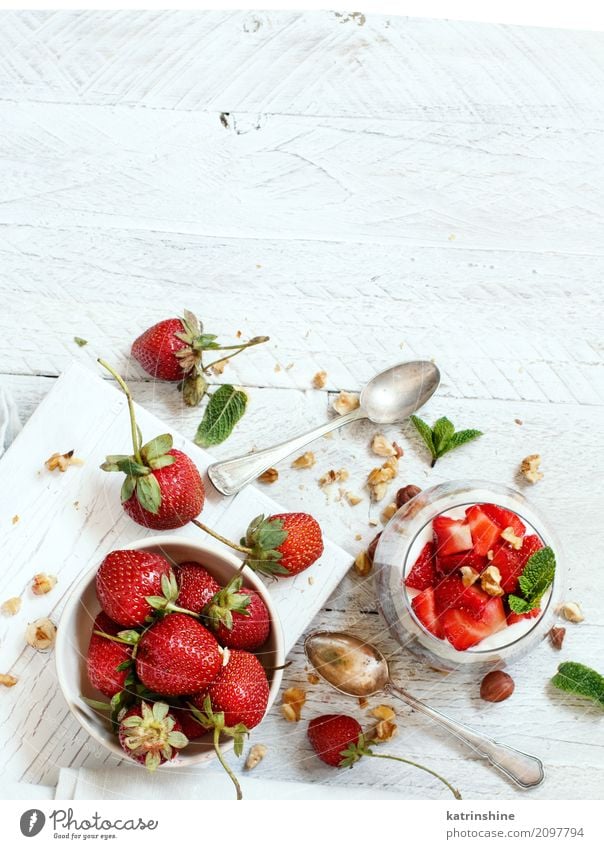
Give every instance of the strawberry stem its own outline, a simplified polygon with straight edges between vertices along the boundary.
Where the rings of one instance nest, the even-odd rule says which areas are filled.
[[[214,366],[222,362],[227,359],[231,359],[236,356],[247,348],[263,343],[269,340],[269,337],[264,336],[262,337],[256,337],[246,343],[240,345],[222,346],[217,350],[226,351],[234,350],[235,354],[228,355],[220,358],[208,364],[203,366],[203,371],[206,372]]]
[[[247,555],[249,555],[253,553],[252,549],[247,547],[242,546],[224,537],[215,531],[209,528],[208,526],[196,519],[192,519],[191,522],[209,535],[231,548]]]
[[[222,766],[232,781],[236,789],[237,800],[242,800],[243,796],[239,782],[236,776],[226,762],[222,754],[219,743],[220,733],[220,729],[215,725],[213,733],[213,744],[218,758]]]
[[[458,790],[451,785],[448,781],[436,772],[424,766],[412,761],[392,755],[381,754],[377,754],[370,750],[368,750],[362,753],[370,757],[395,760],[406,764],[411,765],[428,773],[439,779],[442,783],[446,785],[456,799],[461,800],[462,797]]]
[[[102,358],[98,358],[99,364],[107,370],[114,378],[118,383],[126,396],[128,405],[130,419],[133,450],[134,455],[137,461],[142,464],[142,458],[140,452],[139,434],[137,429],[132,395],[127,385],[121,376]]]

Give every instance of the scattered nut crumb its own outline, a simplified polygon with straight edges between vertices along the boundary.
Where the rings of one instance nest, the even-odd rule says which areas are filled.
[[[380,720],[373,730],[372,739],[382,742],[386,742],[398,734],[398,728],[396,724],[389,720]]]
[[[381,521],[385,524],[394,516],[397,511],[397,507],[395,503],[391,503],[386,506],[383,510],[381,514]]]
[[[462,566],[460,569],[462,579],[462,583],[464,587],[468,587],[473,585],[480,577],[478,572],[471,567],[467,566]]]
[[[358,533],[356,533],[354,538],[357,542],[358,541],[362,540],[362,534]]]
[[[308,580],[308,584],[312,586],[313,585],[315,581],[314,576],[310,575],[307,580]]]
[[[51,591],[57,583],[57,578],[53,575],[49,575],[45,573],[37,573],[32,580],[32,592],[36,595],[44,595]]]
[[[1,609],[2,613],[6,615],[11,616],[15,615],[21,610],[22,601],[20,597],[12,597],[7,600],[2,604]]]
[[[253,745],[250,749],[245,764],[245,768],[248,770],[252,770],[263,760],[268,750],[266,746],[258,743]]]
[[[230,658],[230,649],[227,647],[223,647],[220,650],[222,654],[222,667],[226,667],[228,663]]]
[[[517,425],[523,425],[523,420],[519,419],[520,418],[515,418],[514,420]]]
[[[351,491],[346,491],[345,496],[347,501],[351,506],[355,506],[359,504],[363,500],[362,497],[356,494]],[[359,534],[359,538],[363,538],[360,536]]]
[[[354,563],[354,567],[358,575],[363,576],[363,577],[369,574],[372,569],[372,562],[366,551],[361,551],[356,557]]]
[[[321,680],[319,675],[315,674],[317,673],[311,672],[307,674],[307,679],[310,684],[315,685],[319,684]]]
[[[48,470],[52,471],[58,468],[61,472],[65,472],[70,465],[83,465],[83,460],[74,456],[74,449],[64,454],[61,454],[57,452],[53,454],[45,461],[45,465]]]
[[[277,469],[271,467],[261,474],[257,479],[260,482],[264,484],[271,484],[275,482],[279,478],[279,473]]]
[[[522,548],[523,543],[523,539],[515,535],[513,528],[511,526],[505,528],[500,535],[503,539],[511,545],[513,549],[518,550]]]
[[[284,718],[288,721],[300,721],[302,708],[306,700],[306,694],[303,689],[296,687],[290,687],[282,694],[282,711]]]
[[[343,482],[347,480],[349,476],[348,470],[342,468],[336,471],[332,469],[325,473],[318,481],[320,487],[323,488],[331,485],[337,482]]]
[[[39,618],[28,625],[25,634],[26,642],[32,647],[39,651],[44,651],[48,650],[53,646],[56,635],[56,627],[49,618]]]
[[[327,371],[319,371],[313,376],[312,383],[313,387],[317,389],[321,389],[325,387],[327,378]]]
[[[487,552],[487,559],[490,561],[492,561],[494,557],[494,551],[493,549],[489,549]]]
[[[368,525],[371,527],[376,527],[378,524],[377,520],[373,519],[369,519],[368,521]]]
[[[230,361],[228,358],[216,363],[211,367],[212,373],[217,376],[222,375],[226,366],[227,366]]]
[[[12,517],[12,521],[11,519],[13,525],[17,524],[20,520],[20,516],[16,514]]]
[[[285,367],[286,372],[287,371],[291,370],[294,366],[294,364],[295,363],[291,362]]]
[[[0,674],[0,685],[7,687],[13,687],[17,683],[18,679],[10,674]]]
[[[382,704],[374,708],[370,711],[370,715],[371,715],[380,720],[385,720],[389,721],[394,719],[396,715],[395,711],[391,706]]]
[[[237,330],[236,333],[236,338],[241,338],[242,334],[242,332],[241,330]]]
[[[367,485],[369,489],[372,501],[379,501],[383,499],[386,494],[388,488],[388,484],[395,478],[398,472],[398,462],[395,456],[391,456],[380,468],[374,468],[369,474],[367,480]]]
[[[279,373],[281,371],[281,367],[279,363],[276,363],[274,367],[274,371],[275,373]]]
[[[311,451],[307,451],[302,455],[292,462],[292,467],[297,469],[301,469],[310,468],[315,465],[316,461],[315,454]]]
[[[539,469],[541,458],[539,454],[533,454],[524,458],[521,463],[520,470],[526,479],[533,484],[534,484],[543,478],[543,473]]]
[[[504,590],[501,586],[501,575],[500,571],[496,566],[490,565],[482,573],[480,577],[481,587],[486,593],[492,596],[500,596],[504,594]]]
[[[399,459],[404,455],[404,451],[402,447],[395,441],[394,440],[392,444],[395,452],[395,456]]]
[[[341,391],[337,397],[334,400],[332,404],[333,409],[340,415],[344,415],[359,407],[359,396],[345,391]]]
[[[392,443],[381,433],[374,434],[371,444],[371,448],[374,454],[378,456],[387,457],[396,456],[396,451]]]
[[[565,602],[559,607],[558,612],[567,620],[574,623],[579,623],[585,620],[578,602]]]
[[[363,697],[359,697],[358,700],[358,704],[361,709],[365,709],[367,707],[369,703],[367,698]]]
[[[79,500],[77,500],[73,502],[73,505],[76,510],[80,509],[79,508],[80,504]]]
[[[566,628],[553,626],[549,632],[550,641],[553,647],[559,651],[562,647],[563,643],[566,633]]]

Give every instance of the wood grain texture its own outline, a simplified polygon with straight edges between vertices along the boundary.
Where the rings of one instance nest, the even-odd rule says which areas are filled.
[[[604,396],[601,307],[604,206],[604,38],[603,34],[381,17],[342,19],[332,13],[19,12],[0,15],[0,372],[27,417],[72,358],[94,369],[97,355],[107,356],[128,376],[139,403],[190,437],[200,414],[183,407],[173,387],[152,383],[128,356],[130,341],[147,325],[189,306],[220,335],[268,333],[272,342],[233,361],[220,379],[250,386],[250,409],[229,442],[214,452],[223,457],[265,445],[324,419],[337,389],[357,390],[376,371],[400,359],[435,358],[444,382],[424,416],[448,415],[458,426],[480,426],[486,436],[430,468],[408,426],[385,429],[405,447],[398,484],[427,485],[471,474],[518,486],[517,463],[528,453],[541,452],[545,477],[529,494],[559,530],[568,564],[568,597],[582,602],[587,621],[569,629],[561,655],[544,643],[512,670],[517,692],[503,705],[484,705],[472,676],[441,677],[392,644],[375,609],[372,581],[348,575],[314,622],[317,627],[350,628],[383,644],[414,693],[456,716],[545,759],[548,779],[530,798],[601,798],[604,782],[599,716],[582,702],[551,691],[546,683],[561,659],[581,660],[600,668],[604,589],[599,564],[602,466],[600,429]],[[376,534],[379,509],[369,507],[363,481],[376,460],[367,448],[375,429],[365,422],[314,444],[317,466],[301,473],[284,464],[269,494],[290,507],[313,511],[335,541],[354,554]],[[427,775],[385,762],[365,764],[343,774],[316,763],[305,740],[305,723],[285,724],[276,707],[253,738],[270,746],[262,775],[363,787],[385,784],[407,798],[437,798],[443,792]],[[388,749],[432,766],[456,782],[466,798],[518,798],[520,793],[406,708],[400,708],[400,734]],[[51,678],[44,671],[32,706],[48,710],[57,735],[42,721],[31,744],[18,739],[10,750],[36,747],[26,781],[52,780],[58,765],[99,764],[100,751],[63,721]],[[369,725],[365,711],[307,680],[300,644],[285,680],[307,686],[305,720],[328,710],[348,710]],[[318,488],[317,479],[327,468],[348,468],[348,487],[365,496],[357,508]],[[311,390],[312,376],[322,368],[328,372],[326,391]],[[9,515],[0,517],[0,533],[12,532]],[[74,334],[90,340],[86,349],[74,346]]]

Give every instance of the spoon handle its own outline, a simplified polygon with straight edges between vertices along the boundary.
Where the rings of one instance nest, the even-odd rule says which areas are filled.
[[[492,765],[522,788],[527,789],[538,786],[544,779],[543,764],[539,758],[515,749],[507,745],[499,743],[425,704],[398,687],[392,681],[385,686],[387,690],[419,712],[427,716],[467,745],[479,756],[488,760]]]
[[[228,460],[214,463],[209,466],[207,471],[210,479],[217,490],[225,495],[233,495],[269,468],[300,449],[319,437],[344,425],[367,416],[366,412],[360,407],[345,415],[339,416],[312,430],[269,448]]]

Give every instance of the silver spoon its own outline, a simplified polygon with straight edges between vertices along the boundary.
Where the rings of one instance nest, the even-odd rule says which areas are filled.
[[[356,697],[368,697],[381,693],[388,693],[402,700],[446,729],[482,757],[524,789],[538,786],[544,779],[543,763],[538,758],[497,742],[486,736],[426,705],[396,685],[391,679],[387,660],[377,648],[352,635],[339,632],[318,631],[311,634],[306,638],[304,646],[307,658],[320,676],[339,692]]]
[[[396,365],[374,376],[363,389],[360,395],[360,406],[348,414],[339,416],[312,430],[272,447],[232,459],[211,464],[207,473],[216,489],[225,495],[233,495],[269,468],[324,434],[357,420],[367,418],[377,424],[390,424],[405,419],[425,404],[437,389],[440,381],[440,374],[436,365],[428,361],[412,361]]]

